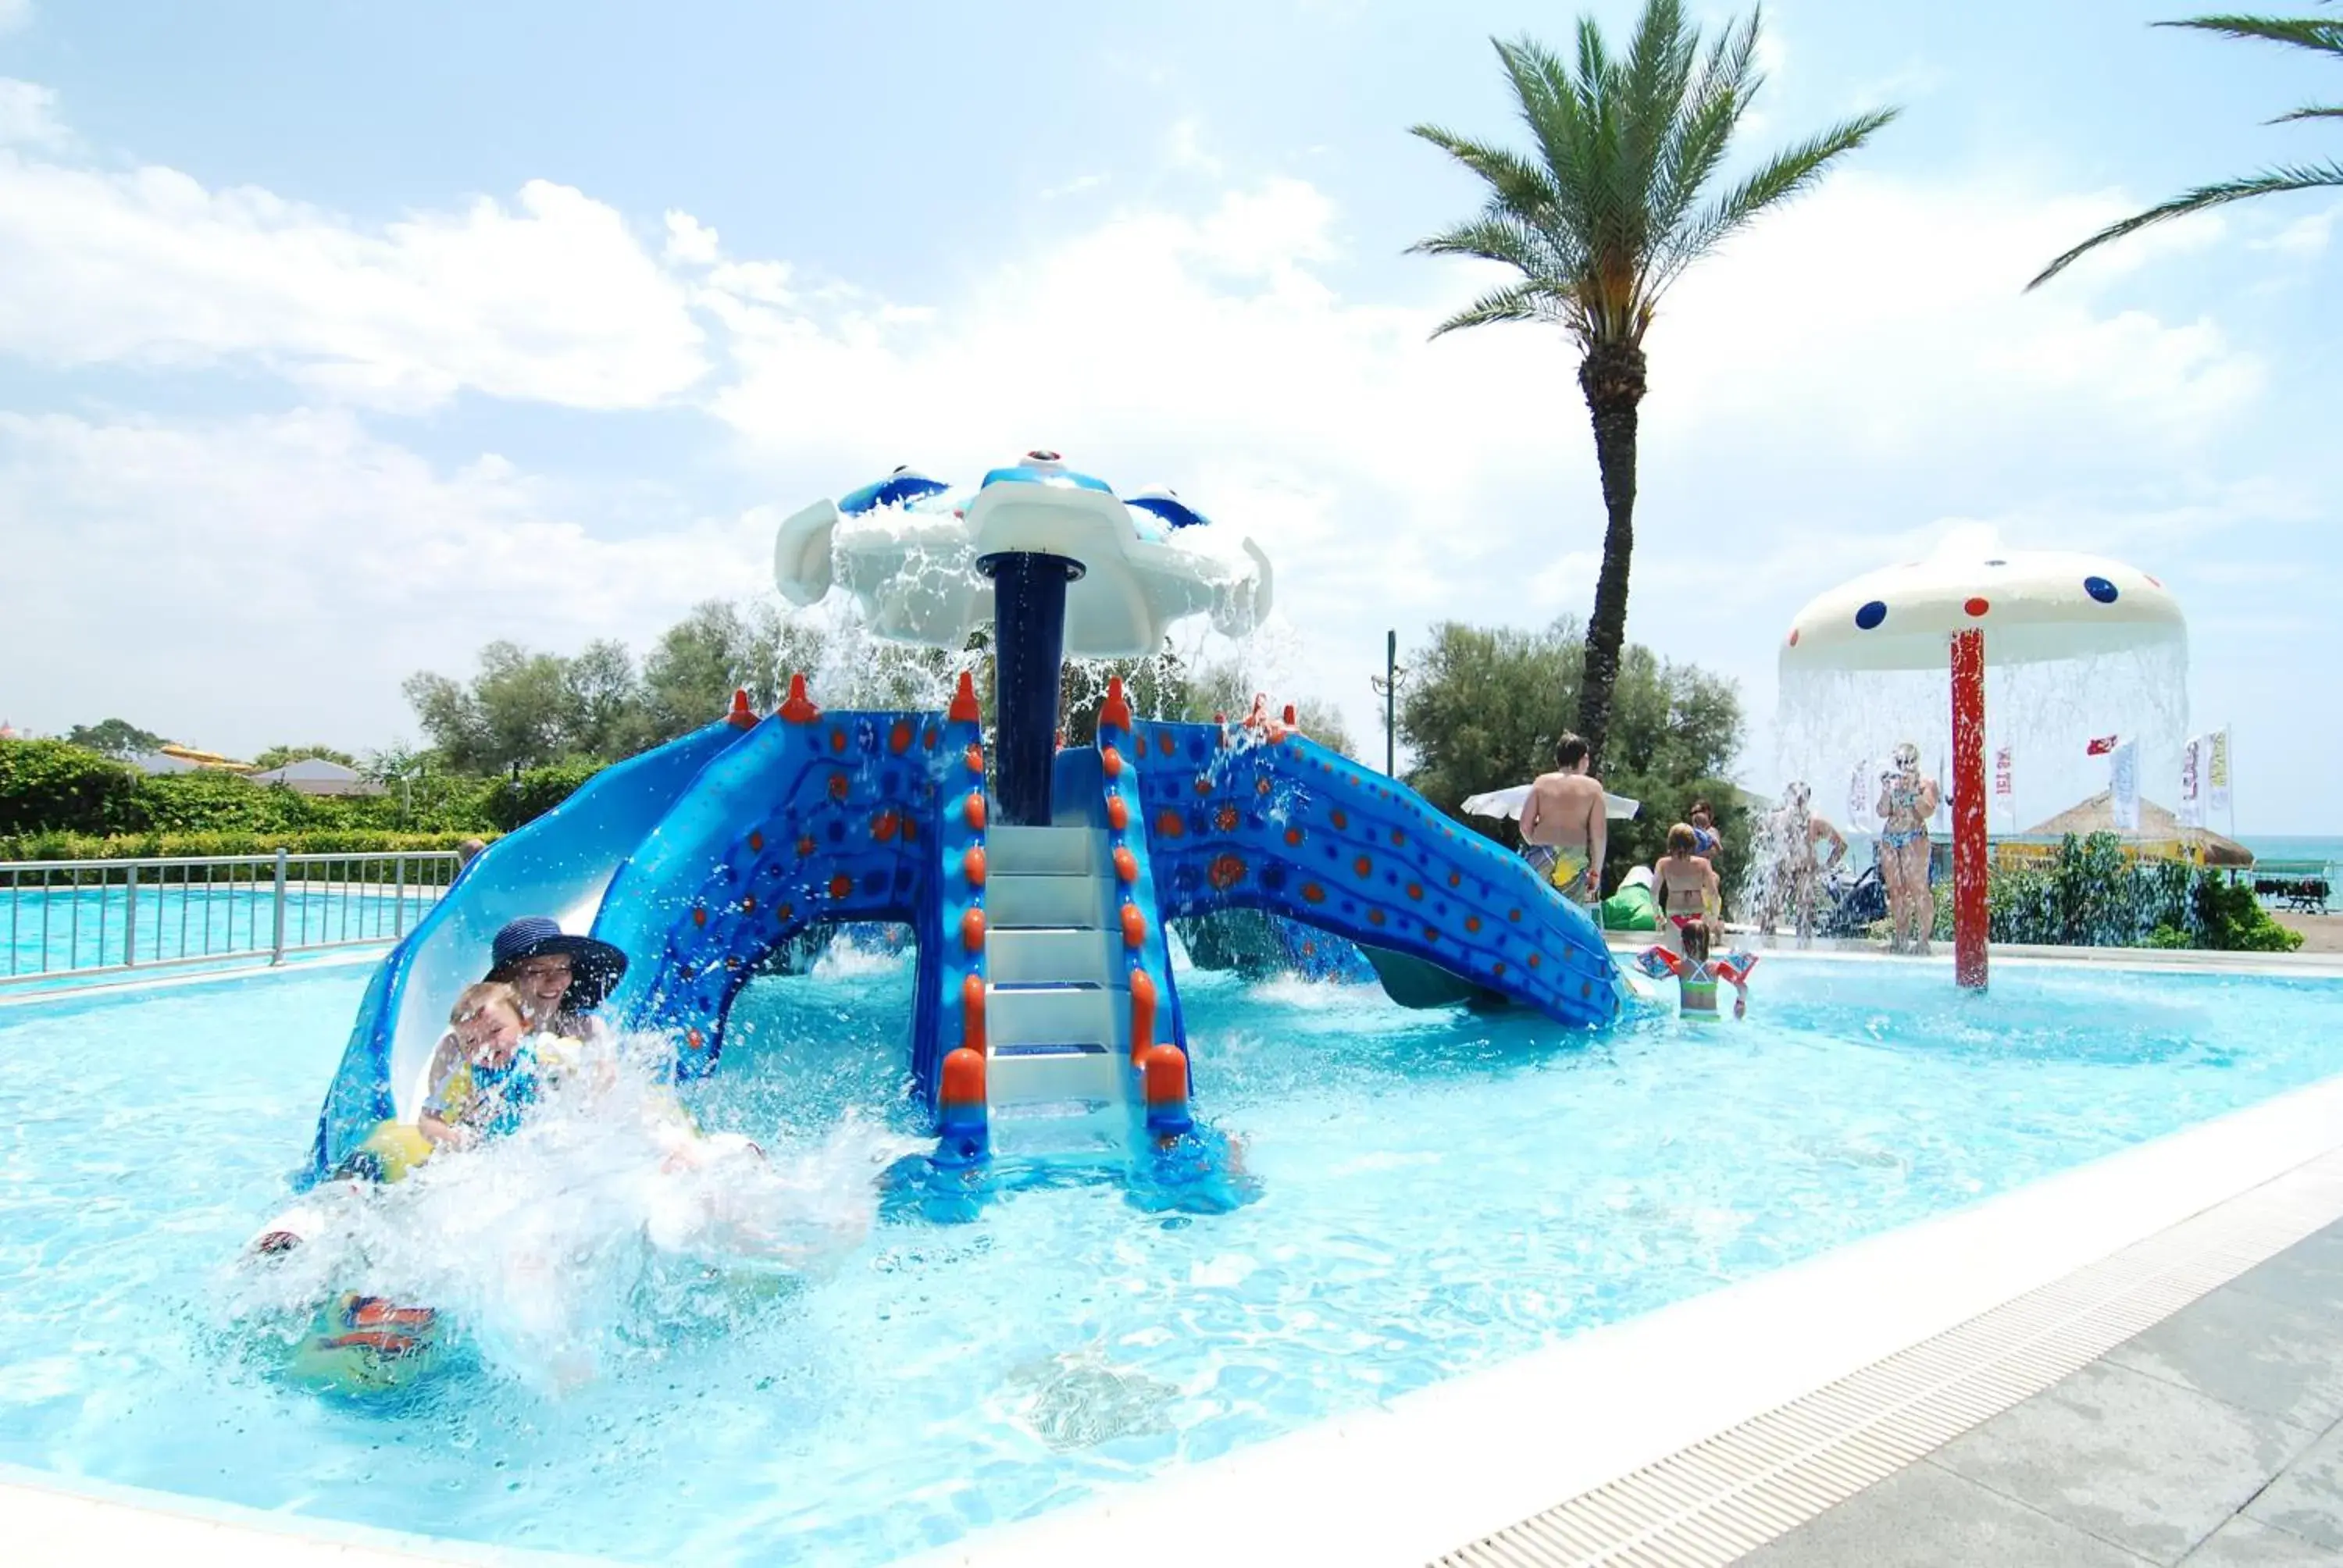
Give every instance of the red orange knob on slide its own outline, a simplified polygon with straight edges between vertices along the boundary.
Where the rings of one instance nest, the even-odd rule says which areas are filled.
[[[940,1104],[950,1107],[981,1105],[986,1098],[986,1058],[978,1050],[962,1046],[948,1053],[942,1064],[940,1095]]]

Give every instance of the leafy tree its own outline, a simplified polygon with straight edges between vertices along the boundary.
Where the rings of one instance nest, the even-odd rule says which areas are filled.
[[[307,745],[279,745],[267,748],[253,759],[253,768],[258,771],[273,770],[295,761],[314,759],[330,761],[356,769],[359,766],[357,759],[349,753],[320,744]]]
[[[117,718],[108,718],[95,726],[74,726],[66,735],[65,743],[106,756],[125,759],[156,751],[162,746],[168,743],[166,738]]]
[[[532,652],[507,640],[488,643],[478,653],[478,672],[468,687],[435,673],[421,672],[409,678],[403,688],[427,735],[450,768],[462,772],[487,773],[548,764],[582,750],[589,719],[572,678],[571,663],[556,655]]]
[[[139,776],[127,766],[95,754],[91,748],[69,741],[0,739],[0,836],[52,832],[105,834],[128,827]]]
[[[1575,725],[1600,759],[1606,759],[1627,609],[1640,404],[1646,391],[1645,337],[1663,295],[1684,271],[1762,214],[1815,184],[1828,166],[1895,118],[1893,108],[1859,116],[1773,156],[1738,183],[1703,200],[1763,79],[1755,65],[1759,17],[1730,24],[1705,52],[1679,0],[1647,0],[1624,55],[1615,57],[1593,18],[1580,19],[1573,64],[1528,39],[1494,43],[1534,146],[1527,155],[1425,124],[1413,129],[1486,182],[1489,196],[1480,215],[1417,243],[1414,252],[1496,261],[1519,275],[1440,325],[1433,336],[1494,322],[1534,321],[1563,327],[1579,346],[1579,386],[1591,417],[1607,519]]]
[[[1431,648],[1409,659],[1414,676],[1403,689],[1397,715],[1400,736],[1417,758],[1406,781],[1440,808],[1456,816],[1466,796],[1527,781],[1554,766],[1554,750],[1581,687],[1586,658],[1585,638],[1566,618],[1538,632],[1446,623],[1433,628]],[[1611,823],[1606,881],[1660,853],[1667,829],[1697,797],[1711,801],[1728,849],[1747,843],[1745,815],[1724,773],[1743,742],[1744,723],[1735,685],[1695,667],[1663,661],[1642,646],[1629,646],[1620,664],[1610,757],[1600,777],[1608,790],[1642,802],[1636,819]],[[1513,824],[1475,818],[1463,819],[1509,844],[1518,842]]]
[[[1251,712],[1256,696],[1265,697],[1272,713],[1278,713],[1290,702],[1296,709],[1296,727],[1308,737],[1346,756],[1356,756],[1355,747],[1335,705],[1320,698],[1267,691],[1241,656],[1224,662],[1206,664],[1195,672],[1184,717],[1196,721],[1210,719],[1217,712],[1236,722]]]
[[[2198,186],[2099,231],[2056,259],[2027,285],[2028,290],[2040,286],[2091,250],[2153,225],[2252,196],[2343,186],[2343,162],[2330,161],[2323,164],[2284,166],[2245,177]],[[2208,32],[2230,38],[2272,42],[2343,58],[2343,20],[2218,15],[2154,24]],[[2272,124],[2315,119],[2343,119],[2343,105],[2308,105],[2278,116]]]
[[[758,653],[750,628],[733,604],[711,599],[696,607],[683,620],[667,630],[644,659],[641,708],[635,744],[641,748],[676,739],[724,716],[735,690],[749,686]]]
[[[569,749],[588,757],[612,758],[623,755],[640,699],[640,689],[631,654],[622,643],[609,639],[592,642],[568,662],[565,676],[567,712],[573,727],[566,740]]]

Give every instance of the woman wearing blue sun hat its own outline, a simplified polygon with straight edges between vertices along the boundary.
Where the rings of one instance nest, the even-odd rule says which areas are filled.
[[[589,937],[565,933],[557,920],[543,915],[515,919],[498,930],[492,941],[491,965],[484,979],[511,984],[522,998],[530,1030],[585,1042],[606,1043],[611,1032],[607,1022],[591,1015],[607,998],[628,966],[625,954],[613,946]]]

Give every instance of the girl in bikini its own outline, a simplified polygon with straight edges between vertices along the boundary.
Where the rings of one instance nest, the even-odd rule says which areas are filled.
[[[1669,919],[1680,945],[1683,930],[1693,924],[1713,929],[1720,904],[1719,879],[1709,861],[1696,853],[1696,835],[1691,825],[1680,822],[1671,827],[1667,838],[1668,853],[1654,863],[1652,894],[1662,913]]]

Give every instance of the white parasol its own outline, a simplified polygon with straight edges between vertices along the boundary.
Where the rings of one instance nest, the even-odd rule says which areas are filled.
[[[1468,797],[1462,804],[1466,813],[1517,821],[1533,786],[1525,783],[1506,789]],[[1606,819],[1614,820],[1634,819],[1640,810],[1640,802],[1605,791]]]

